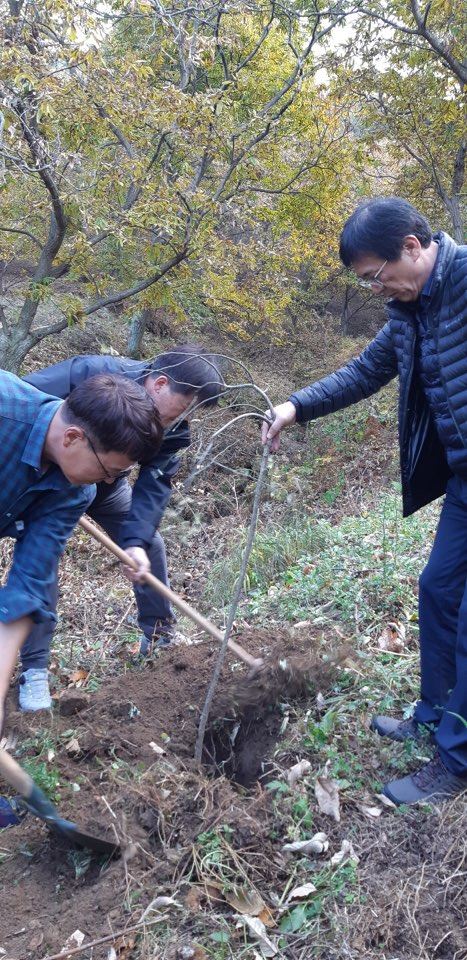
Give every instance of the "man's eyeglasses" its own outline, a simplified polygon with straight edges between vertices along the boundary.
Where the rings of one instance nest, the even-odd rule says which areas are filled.
[[[384,268],[387,264],[389,260],[385,260],[373,277],[369,278],[361,278],[357,277],[357,281],[358,285],[362,287],[368,289],[372,289],[374,286],[379,287],[384,287],[384,282],[379,279],[379,277]]]
[[[121,477],[126,475],[129,471],[125,470],[114,473],[110,473],[106,468],[102,462],[89,436],[85,433],[84,435],[92,451],[104,474],[106,478],[113,481]]]

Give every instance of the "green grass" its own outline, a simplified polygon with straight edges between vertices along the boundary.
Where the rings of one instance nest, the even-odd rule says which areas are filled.
[[[310,617],[318,623],[325,607],[322,622],[331,621],[352,624],[355,632],[364,632],[370,625],[400,618],[416,623],[416,601],[418,577],[427,559],[438,516],[438,506],[431,506],[409,518],[402,519],[400,498],[397,492],[391,491],[381,496],[376,508],[357,516],[346,517],[337,526],[322,518],[314,521],[295,515],[287,526],[267,528],[257,536],[250,562],[247,583],[248,599],[244,607],[245,616],[262,618],[271,617],[292,621]],[[222,578],[214,570],[210,579],[210,590],[228,596],[230,583],[237,568],[237,559],[233,554],[223,562]]]

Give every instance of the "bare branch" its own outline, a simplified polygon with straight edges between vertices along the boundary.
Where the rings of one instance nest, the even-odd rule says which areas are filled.
[[[0,226],[0,231],[23,235],[30,239],[30,240],[42,250],[43,244],[32,234],[29,231],[17,228],[8,227]]]
[[[88,316],[109,305],[119,303],[134,296],[156,283],[172,269],[188,257],[188,248],[186,246],[168,261],[154,274],[132,287],[116,293],[105,296],[101,298],[83,310],[83,315]]]

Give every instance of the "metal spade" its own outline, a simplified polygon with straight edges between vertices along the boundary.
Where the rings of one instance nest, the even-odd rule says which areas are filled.
[[[119,844],[115,841],[109,841],[88,833],[72,822],[62,818],[54,806],[26,772],[4,749],[0,749],[0,774],[20,795],[29,811],[45,822],[49,829],[73,845],[111,856],[117,854],[120,849]]]

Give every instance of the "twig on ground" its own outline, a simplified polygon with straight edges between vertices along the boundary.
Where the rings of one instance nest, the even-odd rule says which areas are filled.
[[[166,917],[162,916],[141,922],[109,935],[88,942],[78,947],[67,950],[63,950],[59,953],[51,955],[49,954],[42,958],[42,960],[67,960],[67,958],[78,954],[103,943],[112,941],[150,925],[162,922]]]

